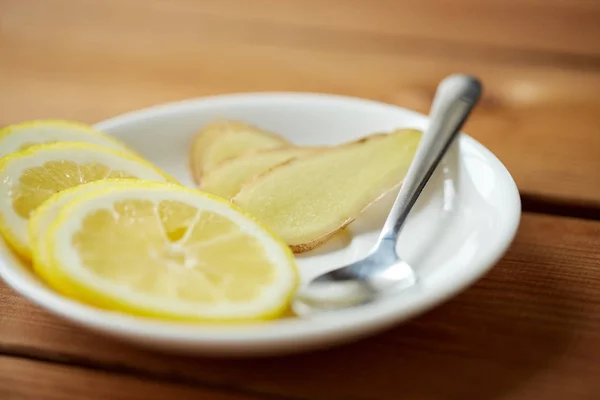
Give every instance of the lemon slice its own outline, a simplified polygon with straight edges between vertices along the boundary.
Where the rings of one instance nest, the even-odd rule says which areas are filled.
[[[0,158],[11,153],[24,150],[32,146],[46,143],[67,142],[74,142],[94,144],[110,148],[115,150],[133,153],[126,145],[115,138],[100,132],[87,125],[77,122],[58,120],[37,120],[10,125],[0,129]]]
[[[31,257],[27,223],[32,211],[53,194],[62,190],[88,182],[109,178],[137,178],[164,182],[172,179],[145,160],[134,156],[95,145],[76,143],[56,143],[35,146],[4,157],[0,160],[0,181],[4,184],[0,185],[0,231],[12,248],[27,259]]]
[[[140,315],[191,321],[226,321],[257,320],[277,317],[287,309],[298,280],[293,254],[287,246],[254,219],[223,199],[197,190],[175,185],[136,181],[132,185],[106,188],[76,197],[62,210],[46,236],[48,254],[52,260],[51,283],[59,290],[65,286],[80,299],[107,308]]]
[[[46,281],[52,280],[52,274],[45,272],[52,266],[48,259],[45,238],[47,232],[52,224],[56,219],[62,209],[78,196],[103,188],[116,187],[125,187],[132,184],[132,179],[103,179],[66,189],[51,196],[32,212],[28,225],[28,230],[34,271]]]

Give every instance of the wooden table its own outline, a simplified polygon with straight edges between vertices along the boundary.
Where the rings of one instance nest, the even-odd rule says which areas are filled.
[[[0,125],[37,118],[59,117],[92,122],[129,110],[173,100],[228,92],[282,90],[327,92],[373,98],[426,112],[438,80],[448,73],[463,71],[480,75],[486,86],[485,97],[465,130],[489,147],[508,167],[521,189],[524,212],[517,238],[505,257],[488,276],[448,303],[408,323],[358,343],[312,354],[263,360],[219,360],[163,356],[117,343],[74,327],[42,311],[0,283],[0,399],[267,399],[453,399],[552,400],[600,399],[600,111],[600,3],[594,0],[418,0],[303,0],[211,0],[0,0]]]

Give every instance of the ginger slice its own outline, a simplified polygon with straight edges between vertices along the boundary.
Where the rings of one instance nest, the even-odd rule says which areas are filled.
[[[190,164],[192,175],[196,183],[200,183],[203,175],[225,160],[236,157],[244,153],[260,149],[265,149],[286,146],[291,144],[283,138],[271,133],[240,121],[221,120],[207,124],[193,138],[190,149]]]
[[[243,185],[249,182],[255,177],[269,170],[278,165],[289,161],[295,158],[305,156],[316,152],[320,148],[302,147],[290,147],[288,148],[280,148],[256,151],[224,162],[220,164],[215,168],[204,175],[200,187],[201,190],[229,199],[235,196],[240,190]]]
[[[401,129],[388,134],[377,134],[294,160],[276,167],[243,186],[233,201],[272,229],[297,253],[310,250],[323,243],[335,233],[351,222],[370,204],[401,184],[415,154],[421,135],[421,131],[410,129]]]

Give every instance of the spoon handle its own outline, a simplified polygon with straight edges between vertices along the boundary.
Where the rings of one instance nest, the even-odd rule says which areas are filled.
[[[482,90],[481,83],[475,78],[467,75],[457,74],[445,78],[439,85],[430,112],[430,124],[423,134],[414,158],[397,197],[383,228],[379,241],[379,246],[385,241],[395,246],[400,231],[409,213],[423,189],[441,160],[469,114],[478,101]]]

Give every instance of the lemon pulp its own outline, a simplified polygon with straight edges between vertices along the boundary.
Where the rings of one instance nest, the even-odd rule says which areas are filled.
[[[128,287],[133,291],[163,298],[170,298],[207,303],[215,303],[225,299],[232,301],[247,301],[257,296],[260,287],[272,281],[274,271],[270,267],[267,256],[256,239],[239,231],[234,223],[219,215],[200,211],[183,203],[174,201],[162,201],[157,204],[144,200],[129,200],[115,204],[113,210],[98,210],[83,219],[82,228],[73,236],[73,245],[87,268],[101,278]],[[144,268],[131,268],[132,264],[143,264]]]
[[[256,222],[229,203],[195,190],[137,181],[127,188],[113,188],[101,193],[97,192],[77,198],[63,210],[54,226],[48,234],[48,248],[54,265],[49,272],[60,275],[52,279],[53,283],[79,293],[79,297],[105,307],[139,314],[179,319],[223,320],[262,319],[277,315],[286,308],[297,279],[293,256],[288,247]]]
[[[100,146],[81,143],[68,143],[61,143],[37,145],[20,152],[10,154],[0,159],[0,196],[0,231],[14,250],[27,259],[32,258],[27,224],[32,212],[54,194],[66,189],[90,182],[113,178],[134,178],[165,182],[173,179],[143,159],[126,153],[119,152]]]
[[[78,163],[66,160],[47,162],[40,166],[32,167],[24,170],[11,194],[13,207],[17,214],[27,219],[30,213],[53,194],[83,183],[112,178],[136,178],[136,176],[124,171],[111,169],[109,166],[96,162]]]

